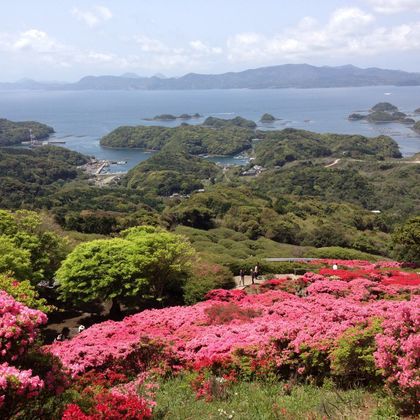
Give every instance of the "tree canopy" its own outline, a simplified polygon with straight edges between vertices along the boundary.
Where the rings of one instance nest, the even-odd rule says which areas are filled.
[[[94,300],[112,300],[116,312],[120,300],[124,298],[152,298],[160,300],[168,296],[170,291],[176,288],[180,288],[185,280],[194,251],[184,237],[149,226],[127,229],[122,233],[122,237],[110,239],[92,241],[78,245],[68,256],[56,274],[62,298],[66,300],[73,299],[80,301],[90,302]]]
[[[393,236],[396,257],[400,260],[412,263],[420,264],[420,216],[410,219],[395,232]]]
[[[0,273],[13,273],[18,280],[30,280],[35,283],[44,280],[51,280],[62,259],[64,258],[67,252],[67,243],[55,233],[46,229],[43,225],[42,219],[40,215],[34,212],[25,210],[19,210],[13,213],[5,210],[0,210]]]

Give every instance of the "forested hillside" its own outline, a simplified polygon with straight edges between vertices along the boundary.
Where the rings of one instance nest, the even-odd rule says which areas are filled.
[[[44,124],[37,122],[30,121],[20,122],[15,122],[5,119],[0,119],[0,146],[7,146],[16,145],[21,143],[30,140],[30,130],[36,139],[40,140],[44,139],[54,132],[53,128]]]

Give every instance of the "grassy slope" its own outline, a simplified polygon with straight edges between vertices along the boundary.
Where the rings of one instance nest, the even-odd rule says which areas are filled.
[[[197,400],[188,382],[184,377],[165,381],[159,389],[157,396],[157,407],[153,418],[160,419],[182,420],[193,419],[219,419],[224,418],[245,419],[338,419],[360,420],[367,419],[399,419],[388,400],[375,393],[362,389],[339,391],[330,384],[323,387],[317,387],[309,385],[295,385],[289,395],[283,391],[283,383],[240,382],[232,386],[225,398],[208,402],[202,399]]]

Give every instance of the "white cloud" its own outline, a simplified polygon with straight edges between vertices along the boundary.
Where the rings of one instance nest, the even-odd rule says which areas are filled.
[[[15,35],[17,34],[4,33],[0,33],[0,50],[11,52],[27,52],[48,53],[60,50],[63,46],[49,36],[46,32],[36,29],[30,29]]]
[[[224,51],[219,47],[210,47],[200,40],[189,41],[189,45],[193,51],[206,55],[213,54],[220,54]]]
[[[170,48],[167,46],[162,42],[156,39],[154,39],[144,35],[139,35],[135,37],[134,36],[134,41],[139,45],[140,49],[142,52],[151,53],[161,54],[162,53],[166,53],[170,52]]]
[[[76,7],[72,9],[71,13],[74,17],[83,22],[90,27],[94,27],[101,23],[111,19],[113,16],[112,12],[105,6],[97,5],[90,9],[83,10]]]
[[[138,47],[135,55],[130,57],[126,62],[134,64],[139,63],[141,67],[153,69],[166,68],[174,68],[179,67],[190,68],[197,65],[204,65],[206,59],[223,53],[222,48],[210,46],[199,40],[193,40],[182,46],[172,46],[167,44],[160,40],[141,34],[132,38]]]
[[[100,64],[112,62],[116,57],[114,54],[80,49],[59,42],[53,38],[44,31],[37,29],[31,29],[17,34],[9,33],[0,33],[0,52],[7,53],[10,59],[15,59],[39,64],[43,63],[53,67],[70,67],[76,64]]]
[[[359,9],[351,7],[338,9],[330,17],[325,25],[310,17],[306,17],[294,27],[289,28],[278,34],[268,36],[258,33],[242,33],[234,35],[227,40],[228,59],[232,62],[264,63],[283,62],[297,62],[313,58],[348,57],[349,63],[354,55],[373,55],[385,52],[420,49],[420,22],[387,27],[377,25],[374,16]]]
[[[373,7],[375,11],[379,13],[390,14],[398,13],[406,11],[411,12],[420,12],[420,0],[367,0],[368,3]]]

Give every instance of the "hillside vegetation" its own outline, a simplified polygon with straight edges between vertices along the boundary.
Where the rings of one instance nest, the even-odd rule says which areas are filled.
[[[47,125],[38,122],[30,121],[19,122],[15,122],[5,119],[0,119],[0,146],[10,146],[19,144],[25,141],[30,141],[30,130],[32,130],[32,134],[36,139],[41,140],[47,138],[50,134],[54,133],[54,129]]]
[[[215,129],[203,126],[193,126],[183,125],[178,127],[172,128],[139,126],[135,127],[120,127],[110,133],[101,139],[101,145],[105,147],[115,147],[140,148],[150,150],[161,150],[164,146],[183,150],[193,155],[234,155],[251,148],[251,141],[254,136],[253,131],[245,128],[230,125],[219,129]]]
[[[370,138],[358,135],[320,134],[302,130],[293,129],[289,128],[281,131],[274,131],[258,132],[256,136],[262,140],[255,145],[255,151],[256,163],[263,166],[268,167],[281,166],[288,162],[306,159],[324,157],[342,157],[383,159],[386,158],[400,158],[401,156],[397,143],[391,138],[386,136],[382,136]]]

